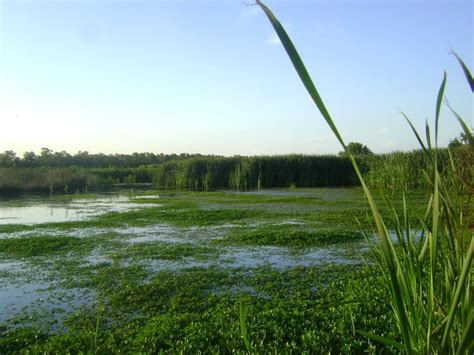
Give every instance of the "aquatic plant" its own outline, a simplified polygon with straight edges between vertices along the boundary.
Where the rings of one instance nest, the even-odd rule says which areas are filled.
[[[431,187],[431,199],[427,206],[421,236],[416,239],[406,217],[408,206],[405,205],[404,212],[401,217],[394,211],[391,220],[384,219],[361,172],[358,164],[345,143],[292,42],[282,25],[267,6],[257,0],[257,4],[262,8],[276,32],[301,80],[318,109],[347,154],[359,179],[370,207],[379,242],[374,251],[378,257],[380,267],[390,294],[391,303],[402,341],[398,342],[392,339],[360,330],[366,336],[410,354],[417,353],[472,353],[474,346],[472,339],[474,331],[474,311],[472,293],[472,262],[474,251],[474,241],[471,222],[472,214],[469,195],[463,180],[458,178],[457,168],[452,158],[450,174],[441,175],[439,170],[438,133],[440,114],[447,77],[445,72],[437,97],[435,116],[434,143],[427,123],[425,144],[409,119],[405,116],[423,150],[427,166],[424,170],[425,179]],[[469,137],[470,149],[474,149],[472,134],[460,116],[456,114],[465,134]],[[460,63],[472,90],[473,80],[467,67],[460,58],[456,56]],[[388,233],[389,223],[396,230],[398,246],[395,245]]]

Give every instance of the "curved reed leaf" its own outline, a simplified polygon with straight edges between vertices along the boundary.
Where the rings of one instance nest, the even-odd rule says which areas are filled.
[[[473,331],[472,313],[469,309],[472,299],[470,291],[466,284],[470,284],[470,270],[472,262],[472,234],[469,256],[464,255],[463,249],[466,242],[456,240],[461,232],[452,228],[461,228],[466,218],[462,212],[455,212],[459,202],[459,186],[452,185],[453,179],[441,176],[438,164],[438,139],[440,114],[447,78],[446,72],[437,94],[435,117],[434,146],[432,145],[430,127],[426,121],[426,146],[422,141],[418,133],[406,115],[402,113],[413,131],[429,162],[427,169],[422,171],[429,187],[432,189],[432,195],[427,207],[425,218],[421,221],[424,239],[416,248],[410,237],[411,229],[406,217],[406,205],[404,205],[405,227],[408,240],[405,242],[403,228],[395,210],[391,208],[400,248],[395,248],[378,208],[353,156],[347,147],[313,83],[297,51],[283,27],[270,10],[261,1],[257,0],[257,4],[262,8],[280,39],[294,67],[313,101],[343,147],[352,164],[361,184],[371,210],[379,238],[381,259],[377,257],[383,275],[387,278],[394,313],[404,344],[399,344],[391,340],[368,333],[359,332],[389,345],[397,347],[409,354],[424,352],[428,353],[446,350],[449,336],[451,346],[458,346],[458,353],[472,348],[469,338]],[[469,82],[472,77],[463,62],[456,56],[462,65]],[[446,243],[438,246],[440,234],[446,237]],[[445,277],[439,277],[438,267]],[[470,131],[466,135],[469,140],[472,136]],[[461,122],[465,132],[468,126]],[[456,334],[451,334],[451,329],[456,329]],[[426,253],[430,260],[425,263]],[[445,309],[448,302],[450,310]],[[439,340],[443,332],[443,341]],[[457,279],[457,287],[453,286]],[[468,322],[466,314],[470,317]]]
[[[467,81],[470,86],[472,92],[474,92],[474,79],[472,76],[470,71],[464,62],[458,55],[458,54],[453,51],[451,51],[451,55],[452,53],[457,59],[461,66],[463,70]]]
[[[308,92],[322,115],[343,147],[352,163],[361,184],[370,206],[377,229],[385,262],[390,276],[391,288],[395,303],[393,306],[399,319],[399,324],[408,354],[413,352],[411,344],[413,335],[409,320],[403,300],[403,282],[402,277],[403,273],[400,272],[400,263],[394,250],[394,247],[380,213],[370,191],[367,186],[356,161],[347,147],[323,102],[297,51],[282,25],[268,8],[261,1],[257,0],[257,4],[262,8],[281,41],[294,67]]]
[[[439,147],[438,146],[438,135],[439,121],[441,105],[443,100],[447,77],[446,71],[445,70],[442,83],[438,92],[437,100],[436,104],[435,125],[435,148]]]

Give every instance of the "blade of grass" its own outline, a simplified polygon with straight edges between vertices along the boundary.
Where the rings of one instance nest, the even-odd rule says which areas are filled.
[[[470,71],[464,62],[458,55],[458,54],[453,51],[451,51],[451,55],[452,53],[457,59],[462,68],[469,85],[470,85],[471,91],[474,92],[474,79],[472,76]]]
[[[367,186],[356,161],[344,142],[321,98],[297,51],[282,25],[265,4],[258,0],[257,3],[262,8],[281,41],[294,67],[313,101],[339,141],[346,152],[352,164],[361,184],[370,206],[380,239],[382,249],[384,257],[390,276],[391,286],[395,302],[395,308],[400,319],[399,323],[404,341],[405,341],[407,353],[412,354],[411,341],[411,331],[403,300],[401,287],[397,273],[400,266],[396,254],[393,253],[394,248],[380,214],[377,206]]]
[[[460,124],[467,139],[469,144],[472,146],[470,147],[474,146],[474,138],[470,130],[467,125],[463,119],[451,106],[449,102],[445,99],[444,101],[447,106],[457,119]]]
[[[468,249],[466,258],[464,261],[463,269],[457,285],[454,297],[452,301],[448,315],[448,319],[447,324],[445,328],[442,340],[441,346],[442,350],[447,348],[447,343],[449,335],[454,319],[460,298],[463,291],[466,286],[466,279],[471,271],[472,262],[474,255],[474,238],[471,238],[469,249]]]
[[[428,153],[428,151],[420,136],[418,132],[414,126],[411,121],[408,117],[404,112],[400,111],[400,113],[405,119],[411,128],[417,139],[417,140],[425,153]]]
[[[246,322],[247,308],[243,301],[240,301],[240,323],[241,335],[244,341],[248,353],[251,353],[251,346],[249,341],[248,336],[246,325]]]
[[[367,332],[363,331],[356,331],[359,333],[367,337],[382,343],[393,347],[397,349],[402,351],[406,351],[406,349],[404,345],[394,341],[385,337],[379,336],[372,333]]]
[[[438,92],[437,102],[436,102],[435,123],[435,147],[437,150],[438,144],[438,138],[439,122],[441,106],[443,100],[446,83],[447,79],[447,74],[445,70],[442,83]]]

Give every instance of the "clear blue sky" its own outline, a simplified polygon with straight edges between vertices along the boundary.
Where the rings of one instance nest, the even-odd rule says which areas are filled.
[[[150,152],[243,155],[294,153],[324,154],[338,152],[340,147],[306,93],[268,21],[257,7],[246,7],[242,1],[5,1],[0,0],[0,151],[11,149],[18,153],[48,147],[56,151],[106,153]],[[378,153],[416,148],[416,141],[397,109],[405,111],[424,132],[424,121],[433,119],[436,95],[444,70],[448,71],[447,96],[453,106],[473,125],[473,100],[460,68],[449,50],[455,49],[473,69],[473,3],[469,1],[402,1],[288,1],[266,0],[267,4],[287,28],[332,115],[347,141],[360,141]],[[461,130],[450,113],[444,108],[441,126],[440,143],[445,145]]]

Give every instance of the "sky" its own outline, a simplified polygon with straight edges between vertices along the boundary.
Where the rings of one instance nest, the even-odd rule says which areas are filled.
[[[253,0],[187,1],[38,0],[22,1],[0,0],[0,152],[13,149],[19,155],[45,147],[58,151],[102,153],[194,153],[224,155],[266,155],[296,153],[313,154],[334,154],[342,149],[306,92],[266,17],[258,7],[246,5]],[[346,142],[355,141],[365,144],[376,153],[416,149],[418,143],[399,111],[406,113],[424,134],[426,120],[433,125],[436,96],[445,70],[448,74],[446,95],[450,103],[472,127],[474,112],[473,97],[458,64],[449,51],[454,49],[473,70],[474,5],[472,1],[402,0],[329,1],[267,0],[267,4],[284,25],[297,48],[319,92]],[[439,142],[444,145],[461,132],[461,128],[445,106],[442,111]]]

